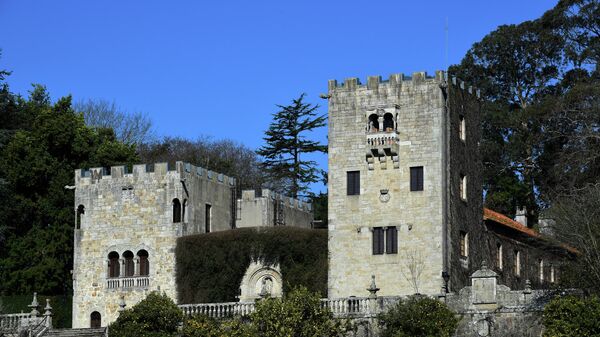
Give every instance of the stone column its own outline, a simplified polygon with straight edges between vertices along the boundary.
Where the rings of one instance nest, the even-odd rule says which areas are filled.
[[[52,329],[53,325],[52,324],[52,312],[53,308],[50,305],[50,299],[47,298],[46,301],[46,305],[44,309],[45,310],[44,315],[46,322],[46,326],[48,329]]]
[[[125,260],[121,258],[122,259],[119,259],[120,268],[119,273],[119,277],[125,277]]]
[[[139,257],[135,257],[134,260],[134,276],[140,276],[140,261]]]
[[[373,315],[377,315],[379,312],[379,308],[377,304],[377,293],[380,289],[376,286],[375,279],[375,275],[371,275],[371,282],[370,286],[367,290],[371,294],[368,296],[369,310],[369,314]]]

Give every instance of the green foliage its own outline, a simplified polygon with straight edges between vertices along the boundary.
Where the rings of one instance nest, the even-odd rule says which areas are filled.
[[[249,337],[258,336],[258,335],[253,325],[238,318],[230,320],[216,320],[203,315],[198,315],[185,320],[182,331],[182,337]]]
[[[419,295],[414,295],[400,301],[388,311],[379,316],[380,322],[382,326],[382,337],[451,337],[455,331],[458,324],[458,320],[450,309],[446,305],[435,299]]]
[[[323,230],[316,230],[282,226],[280,227],[246,228],[182,237],[177,240],[176,257],[177,283],[180,303],[197,303],[234,301],[244,274],[253,259],[260,259],[268,264],[280,264],[282,274],[284,281],[284,293],[293,287],[302,285],[326,297],[327,271],[327,232]]]
[[[583,337],[600,336],[600,320],[597,319],[600,317],[600,299],[596,297],[583,298],[572,296],[566,296],[564,297],[558,297],[552,300],[549,304],[545,306],[543,314],[543,324],[545,328],[543,335],[545,337],[569,337],[574,336]]]
[[[183,313],[171,299],[167,296],[156,292],[152,292],[143,300],[131,308],[122,312],[118,319],[109,326],[110,335],[116,337],[162,337],[177,336],[178,327],[183,318]]]
[[[263,167],[270,178],[288,185],[285,189],[295,198],[308,190],[308,184],[319,181],[321,173],[316,167],[316,161],[301,159],[301,155],[307,153],[320,152],[324,153],[328,150],[326,146],[306,138],[305,134],[315,129],[326,125],[326,116],[322,115],[318,116],[316,111],[320,106],[302,102],[306,94],[302,94],[299,98],[293,100],[291,105],[286,106],[278,105],[281,110],[273,114],[273,120],[265,134],[265,139],[266,144],[256,152],[264,158]]]
[[[43,309],[46,304],[46,299],[50,299],[50,304],[53,308],[52,312],[53,314],[52,319],[54,328],[70,328],[72,321],[72,296],[53,296],[39,295],[37,297],[41,307],[40,311],[43,313]],[[32,294],[28,295],[22,295],[0,296],[0,314],[4,313],[5,314],[25,312],[31,311],[28,307],[32,300]]]

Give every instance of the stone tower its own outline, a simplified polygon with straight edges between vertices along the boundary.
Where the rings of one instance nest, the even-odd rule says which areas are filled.
[[[474,89],[455,79],[448,81],[445,73],[440,71],[432,78],[423,73],[414,73],[412,77],[393,75],[385,82],[379,77],[369,77],[365,86],[355,78],[347,79],[341,86],[334,80],[329,81],[329,260],[328,291],[329,297],[363,296],[371,278],[374,274],[382,295],[402,295],[415,293],[438,294],[446,285],[450,289],[459,289],[468,283],[468,275],[478,267],[485,249],[477,247],[482,225],[481,164],[478,152],[480,133],[480,104]]]
[[[116,319],[121,304],[130,307],[144,298],[148,291],[160,290],[176,300],[175,257],[176,238],[183,235],[231,229],[235,220],[234,179],[199,167],[177,162],[172,168],[165,163],[150,165],[134,165],[131,173],[127,173],[122,166],[75,171],[75,208],[77,217],[74,242],[73,299],[73,328],[104,326]]]

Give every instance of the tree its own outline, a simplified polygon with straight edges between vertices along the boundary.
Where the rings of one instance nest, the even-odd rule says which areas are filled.
[[[118,140],[126,144],[133,144],[137,145],[153,140],[152,122],[148,116],[141,112],[128,113],[120,108],[113,102],[101,99],[88,99],[87,101],[81,100],[75,103],[73,107],[76,112],[82,113],[86,124],[89,126],[97,128],[112,128],[116,134]]]
[[[173,337],[177,336],[178,328],[180,323],[183,319],[183,313],[171,299],[166,295],[155,292],[151,292],[146,298],[131,308],[122,312],[115,322],[109,326],[110,335],[117,337]]]
[[[326,146],[321,144],[317,141],[307,139],[306,133],[326,125],[326,116],[315,113],[320,106],[302,102],[306,94],[302,94],[299,98],[293,100],[290,106],[277,105],[281,110],[273,114],[273,121],[266,132],[265,144],[256,152],[265,159],[262,165],[271,180],[285,183],[285,188],[292,197],[296,198],[308,190],[308,184],[319,181],[320,171],[316,168],[316,161],[301,159],[302,154],[317,152],[325,153],[327,150]]]
[[[420,295],[415,295],[401,299],[396,305],[386,312],[379,315],[379,319],[382,329],[381,337],[449,337],[453,335],[458,324],[458,320],[450,309],[446,305],[435,299]]]
[[[563,297],[556,297],[545,306],[543,313],[544,337],[559,337],[582,336],[600,336],[600,322],[598,318],[600,315],[600,301],[597,297],[581,298],[573,296],[567,296]]]

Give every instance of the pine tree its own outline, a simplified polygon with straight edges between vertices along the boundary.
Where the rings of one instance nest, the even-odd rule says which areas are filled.
[[[307,191],[309,183],[318,182],[321,175],[316,162],[311,160],[303,160],[300,154],[319,152],[326,153],[327,147],[317,141],[307,139],[306,133],[326,125],[326,116],[317,114],[318,105],[302,102],[306,94],[302,94],[299,98],[293,100],[290,106],[277,105],[281,110],[273,114],[273,120],[265,134],[264,140],[267,143],[256,152],[265,159],[262,166],[271,180],[283,184],[290,194],[295,198]]]

